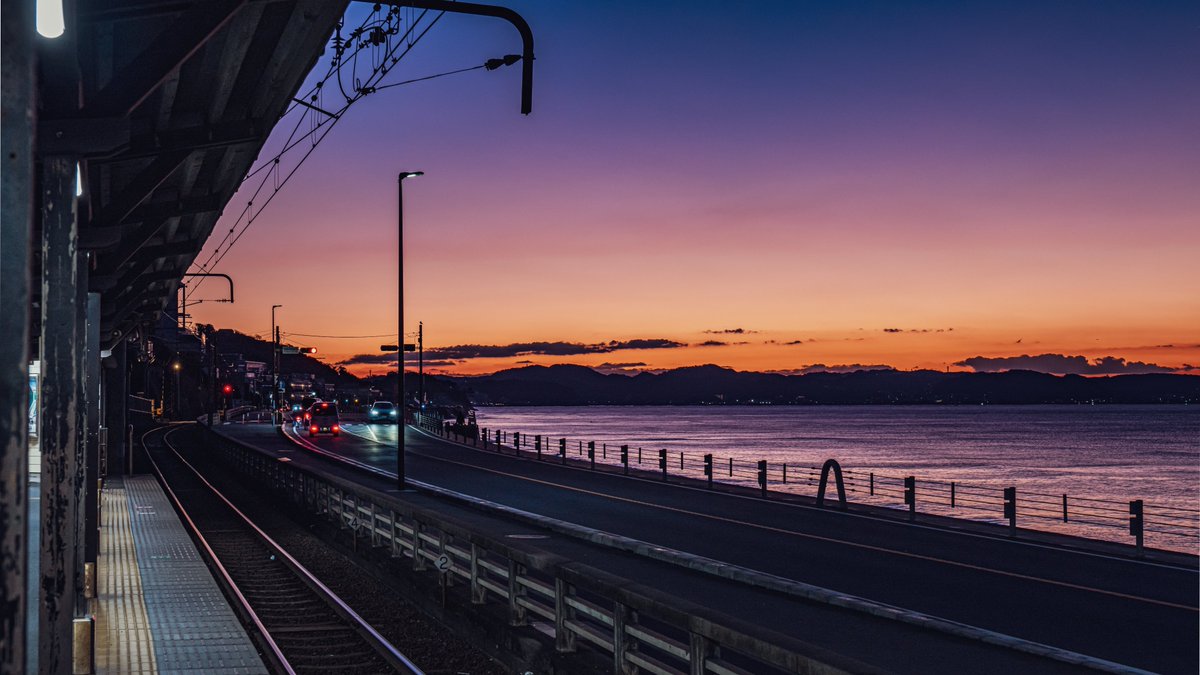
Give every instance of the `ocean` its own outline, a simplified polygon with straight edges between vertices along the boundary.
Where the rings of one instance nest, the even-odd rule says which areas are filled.
[[[644,468],[657,469],[659,449],[667,449],[672,473],[676,472],[682,452],[686,474],[701,475],[703,454],[713,453],[716,479],[756,485],[755,462],[767,460],[770,488],[815,495],[815,471],[826,459],[835,458],[847,472],[851,499],[903,509],[902,486],[904,476],[916,477],[918,510],[1002,523],[1002,488],[1017,487],[1019,526],[1128,542],[1129,500],[1144,500],[1146,545],[1199,552],[1200,548],[1200,406],[1038,405],[1024,406],[694,406],[483,407],[477,411],[479,426],[534,437],[567,438],[569,454],[578,456],[580,445],[595,440],[597,461],[619,462],[619,445],[630,445],[632,464],[640,447]],[[1062,497],[1067,494],[1067,522],[1062,521]],[[734,477],[727,475],[731,457]]]

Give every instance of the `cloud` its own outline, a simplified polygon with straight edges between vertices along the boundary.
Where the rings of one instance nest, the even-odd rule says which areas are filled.
[[[715,340],[707,340],[695,346],[705,347],[716,346],[725,346],[729,343],[723,341]]]
[[[835,365],[817,364],[813,364],[793,369],[766,371],[774,374],[793,375],[802,375],[812,373],[824,372],[833,373],[848,373],[860,371],[895,370],[895,368],[891,366],[883,364],[841,364]]]
[[[618,363],[606,362],[596,366],[592,366],[592,370],[605,374],[636,375],[642,373],[647,365],[645,362],[630,362]]]
[[[625,341],[612,341],[591,344],[559,341],[553,342],[537,342],[515,343],[504,345],[481,345],[473,344],[427,349],[425,353],[452,359],[503,358],[535,355],[558,356],[571,356],[588,354],[607,353],[621,350],[670,349],[685,347],[686,344],[663,338],[654,339],[636,339]]]
[[[738,327],[739,328],[712,330],[706,330],[702,333],[709,334],[735,334],[737,335],[757,333],[759,331],[745,329]]]
[[[1086,357],[1079,355],[1047,354],[1006,357],[989,357],[977,356],[965,359],[953,365],[970,368],[977,372],[996,372],[1010,370],[1028,370],[1052,374],[1097,375],[1165,373],[1182,372],[1186,368],[1174,368],[1138,361],[1127,361],[1122,357],[1106,356],[1089,361]]]
[[[786,346],[803,344],[805,341],[801,339],[796,339],[798,340],[794,340],[784,343],[782,343]]]
[[[375,353],[357,354],[346,359],[339,361],[336,365],[346,366],[355,365],[384,365],[395,366],[397,358],[394,352],[391,353]]]
[[[951,328],[928,328],[912,329],[890,328],[886,328],[882,329],[882,332],[889,333],[934,333],[951,332],[955,329]]]

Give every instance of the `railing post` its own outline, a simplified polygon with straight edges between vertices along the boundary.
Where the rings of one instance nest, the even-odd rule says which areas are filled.
[[[684,469],[684,454],[681,450],[680,455],[680,467],[681,473]]]
[[[659,463],[662,476],[662,480],[665,482],[667,479],[667,453],[666,449],[660,449]]]
[[[956,482],[951,480],[950,487],[950,504],[951,508],[956,508]]]
[[[573,620],[575,611],[567,602],[571,589],[568,583],[560,577],[555,577],[555,651],[562,653],[575,651],[576,645],[576,636],[568,626],[567,622]]]
[[[422,527],[419,521],[414,518],[412,525],[412,537],[411,542],[412,546],[413,566],[414,571],[421,571],[425,570],[425,562],[421,554],[421,535]]]
[[[535,448],[537,459],[540,461],[542,457],[542,435],[535,435]]]
[[[729,465],[728,469],[728,473],[729,477],[733,478],[733,469],[734,461],[732,457],[730,457],[728,463]]]
[[[566,438],[559,438],[559,454],[561,463],[565,465],[566,461]]]
[[[487,450],[489,442],[488,429],[486,428],[480,428],[478,431],[478,435],[482,438],[483,444],[483,449]]]
[[[519,455],[521,437],[520,432],[513,432],[513,441],[515,452],[515,454]]]
[[[602,445],[602,458],[606,460],[607,456],[607,444],[605,443],[603,444]]]
[[[595,441],[588,441],[588,450],[587,454],[590,464],[590,469],[594,471],[595,469]]]
[[[758,460],[758,481],[762,496],[765,497],[767,493],[767,460]]]
[[[869,478],[869,495],[874,497],[875,493],[875,486],[874,473],[870,471]]]
[[[1068,522],[1068,496],[1065,492],[1062,496],[1062,518],[1064,523]]]
[[[1016,533],[1016,489],[1014,485],[1013,487],[1004,488],[1003,494],[1004,508],[1003,506],[1004,517],[1008,520],[1010,537],[1015,537]]]
[[[509,624],[513,626],[525,626],[526,610],[519,602],[519,598],[524,595],[524,587],[517,581],[523,572],[523,566],[509,558],[508,565],[508,582]]]
[[[484,604],[486,601],[487,588],[480,583],[479,550],[477,545],[472,543],[470,549],[470,577],[471,599],[472,604]]]
[[[712,645],[710,640],[703,636],[694,632],[690,633],[689,656],[689,675],[707,675],[707,660],[712,652]]]
[[[1136,551],[1137,556],[1141,557],[1143,552],[1144,517],[1143,500],[1133,500],[1129,502],[1129,530],[1131,535],[1135,537]]]
[[[909,506],[909,520],[914,522],[916,513],[915,477],[909,476],[904,478],[904,503]]]
[[[399,542],[400,536],[400,532],[398,526],[398,515],[394,510],[390,510],[390,536],[389,540],[390,550],[390,556],[394,558],[400,556],[402,549]]]
[[[707,479],[707,486],[711,491],[713,484],[713,454],[704,454],[704,472]]]
[[[497,452],[502,452],[502,433],[499,429],[495,431],[496,444],[497,448],[496,447]]]
[[[636,613],[630,611],[628,607],[618,601],[614,601],[612,614],[613,622],[613,675],[622,675],[628,672],[636,672],[636,669],[626,668],[626,653],[637,650],[637,642],[627,634],[626,627],[628,623],[637,624]]]
[[[629,460],[628,445],[620,445],[621,455],[621,460],[623,467],[624,475],[628,475],[629,471]]]
[[[782,464],[782,483],[785,484],[787,483],[787,464],[786,462]]]

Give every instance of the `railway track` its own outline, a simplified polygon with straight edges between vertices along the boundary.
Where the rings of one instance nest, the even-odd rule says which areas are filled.
[[[169,438],[173,430],[151,430],[143,439],[152,468],[222,584],[240,612],[252,626],[268,666],[280,673],[418,673],[422,672],[327,587],[261,530],[178,452]]]

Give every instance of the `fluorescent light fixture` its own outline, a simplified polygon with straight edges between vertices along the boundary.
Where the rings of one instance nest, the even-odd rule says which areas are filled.
[[[62,36],[65,30],[65,20],[62,0],[37,0],[36,11],[36,30],[43,37],[52,39]]]
[[[80,198],[83,194],[83,187],[81,175],[81,168],[79,163],[77,163],[76,170],[76,192],[75,196]]]

